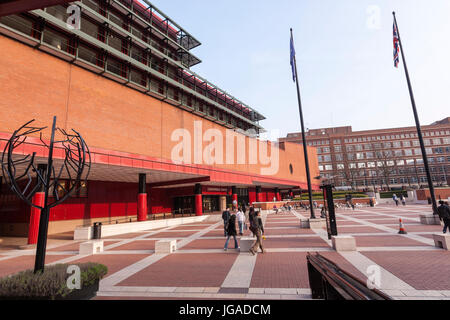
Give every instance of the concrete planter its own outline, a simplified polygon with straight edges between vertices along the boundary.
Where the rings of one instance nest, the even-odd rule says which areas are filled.
[[[24,301],[37,300],[35,301],[50,300],[89,300],[95,297],[99,289],[99,279],[93,284],[83,288],[79,290],[74,290],[66,296],[47,297],[37,296],[39,297],[30,296],[18,297],[14,297],[0,296],[0,301],[15,301],[19,300]]]
[[[441,225],[441,222],[438,215],[428,214],[430,215],[420,215],[420,218],[421,224],[428,225]]]

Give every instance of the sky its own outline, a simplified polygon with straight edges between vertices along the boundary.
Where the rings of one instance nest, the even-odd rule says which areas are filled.
[[[393,61],[392,11],[396,11],[397,20],[414,92],[421,125],[427,125],[450,116],[450,1],[446,0],[338,0],[230,0],[222,1],[192,0],[150,0],[153,3],[203,44],[192,51],[203,63],[191,68],[195,72],[263,114],[268,119],[261,122],[263,127],[281,137],[288,133],[301,131],[298,108],[296,86],[292,79],[289,55],[290,28],[293,28],[299,79],[305,125],[305,129],[313,129],[340,126],[352,126],[354,130],[363,130],[415,126],[414,118],[402,61],[396,70]]]

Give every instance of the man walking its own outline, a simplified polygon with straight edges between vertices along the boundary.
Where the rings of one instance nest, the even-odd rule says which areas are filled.
[[[444,222],[444,226],[443,233],[446,234],[447,232],[447,228],[450,232],[450,209],[442,200],[440,201],[439,202],[440,206],[438,208],[438,212],[440,219],[440,220]]]
[[[223,212],[222,217],[222,218],[224,222],[224,235],[226,238],[227,234],[227,230],[228,224],[230,217],[231,213],[230,215],[230,209],[228,208]]]
[[[393,194],[393,200],[398,208],[399,205],[399,201],[398,198],[396,194]]]
[[[239,235],[242,236],[243,236],[243,229],[246,217],[245,216],[244,211],[243,213],[242,208],[239,208],[238,213],[237,211],[236,217],[238,221],[239,229]]]
[[[257,239],[250,250],[250,251],[254,256],[258,250],[258,246],[260,248],[262,253],[264,254],[264,250],[262,241],[262,237],[264,234],[264,229],[262,220],[260,216],[260,211],[259,211],[257,212],[256,212],[251,226],[251,230],[255,235]]]

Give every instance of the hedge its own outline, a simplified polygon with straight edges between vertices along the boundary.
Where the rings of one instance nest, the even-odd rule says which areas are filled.
[[[345,199],[346,195],[351,195],[353,199],[354,198],[368,198],[368,195],[364,194],[365,193],[351,192],[345,192],[340,191],[336,192],[333,192],[333,198],[336,199]],[[323,193],[321,192],[314,192],[312,195],[313,200],[323,200]],[[309,196],[306,192],[306,194],[302,194],[302,196],[300,197],[296,197],[295,200],[309,200]]]
[[[406,199],[408,196],[408,192],[406,191],[399,190],[397,191],[381,192],[380,194],[380,198],[384,199],[388,199],[393,197],[393,194],[396,194],[399,199],[402,194]]]
[[[0,297],[25,297],[48,298],[53,300],[57,297],[65,297],[73,291],[67,287],[67,280],[71,275],[66,272],[70,264],[57,264],[59,265],[46,266],[43,272],[39,272],[35,275],[33,270],[28,270],[0,279]],[[107,267],[103,265],[94,263],[87,263],[83,264],[77,264],[80,268],[81,273],[80,275],[82,288],[90,286],[105,276],[108,271]]]

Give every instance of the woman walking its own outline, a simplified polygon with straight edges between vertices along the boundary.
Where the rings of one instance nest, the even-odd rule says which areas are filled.
[[[265,252],[263,247],[262,238],[264,234],[264,229],[262,220],[260,216],[260,212],[258,211],[255,216],[252,223],[251,228],[252,232],[254,233],[257,239],[250,250],[250,251],[254,256],[258,250],[258,246],[260,248],[262,253],[264,254]]]
[[[235,249],[238,250],[240,249],[236,236],[237,235],[236,226],[236,215],[232,213],[228,221],[227,230],[227,239],[225,244],[224,251],[227,251],[228,249],[228,244],[231,237],[235,238],[234,239],[235,245]]]

